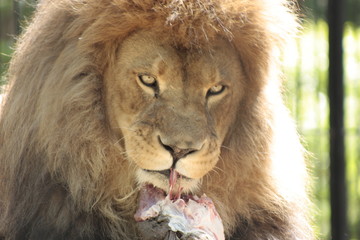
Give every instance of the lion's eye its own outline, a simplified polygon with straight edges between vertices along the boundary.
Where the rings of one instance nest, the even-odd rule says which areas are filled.
[[[225,86],[220,84],[216,84],[218,85],[215,85],[208,90],[207,95],[208,96],[216,95],[220,94],[225,90]]]
[[[143,74],[138,76],[141,82],[146,86],[151,87],[155,87],[157,83],[157,81],[155,77],[149,75]]]

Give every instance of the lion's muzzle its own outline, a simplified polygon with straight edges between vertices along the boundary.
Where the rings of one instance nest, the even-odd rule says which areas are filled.
[[[171,139],[166,137],[167,141],[162,140],[160,136],[158,138],[160,143],[171,155],[173,159],[173,163],[172,167],[175,168],[178,160],[185,157],[190,154],[194,153],[198,151],[203,147],[204,143],[203,143],[199,141],[188,141],[184,143],[181,143],[181,146],[186,146],[186,148],[182,148],[178,146],[179,144],[174,141],[171,141]]]

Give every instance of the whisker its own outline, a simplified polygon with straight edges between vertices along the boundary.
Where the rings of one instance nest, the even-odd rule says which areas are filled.
[[[219,147],[222,148],[223,148],[230,151],[235,151],[233,149],[223,145]]]
[[[117,127],[113,129],[124,129],[134,132],[136,132],[136,130],[130,127]]]
[[[126,195],[120,198],[118,197],[114,197],[114,200],[118,202],[123,202],[130,198],[131,197],[135,194],[140,190],[140,186],[136,186],[135,188],[131,188],[133,189]]]
[[[121,137],[123,138],[120,138],[114,142],[114,145],[118,144],[119,142],[125,139],[125,137]]]
[[[220,172],[225,174],[225,171],[219,167],[215,166],[211,171],[215,172],[218,176],[220,176]]]

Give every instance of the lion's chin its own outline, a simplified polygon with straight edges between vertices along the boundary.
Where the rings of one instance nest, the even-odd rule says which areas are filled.
[[[160,173],[152,172],[147,171],[143,169],[138,169],[136,173],[137,181],[139,185],[142,185],[151,184],[155,187],[161,189],[167,193],[169,192],[169,177],[166,176]],[[200,180],[198,179],[182,178],[180,177],[177,182],[175,186],[173,186],[173,192],[191,193],[195,193],[199,190]]]

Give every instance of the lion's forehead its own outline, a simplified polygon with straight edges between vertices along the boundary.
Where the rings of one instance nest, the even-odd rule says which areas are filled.
[[[134,71],[154,74],[159,77],[161,85],[161,76],[165,76],[164,79],[170,84],[170,88],[180,87],[182,90],[188,86],[189,90],[203,86],[207,88],[213,84],[224,79],[230,80],[236,76],[241,70],[238,57],[231,44],[224,40],[220,39],[216,40],[211,49],[184,49],[164,39],[160,36],[147,31],[140,31],[130,36],[123,42],[118,54],[119,55],[118,64],[120,66],[129,68]]]

